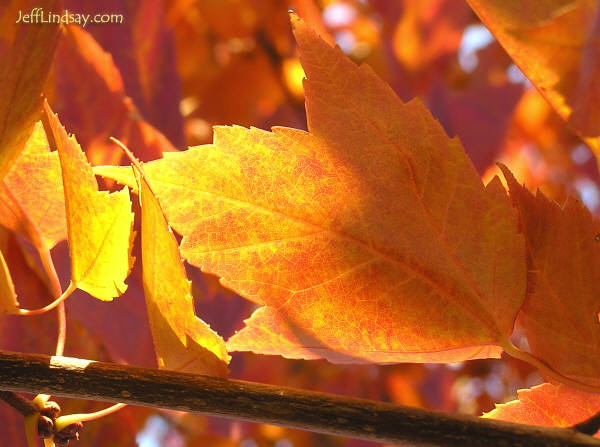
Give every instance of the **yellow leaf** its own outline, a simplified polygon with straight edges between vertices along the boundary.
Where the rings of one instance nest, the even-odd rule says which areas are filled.
[[[111,165],[105,165],[103,166],[95,166],[92,168],[95,175],[101,176],[105,178],[114,180],[121,184],[129,187],[133,193],[138,194],[138,185],[132,167],[117,166]],[[146,163],[144,169],[147,176],[147,166],[153,166]]]
[[[50,397],[49,395],[39,394],[34,398],[32,402],[38,411],[25,417],[24,419],[25,431],[28,447],[36,447],[39,445],[38,440],[39,439],[38,432],[38,423],[40,415],[39,411],[41,411]],[[44,443],[45,447],[54,447],[53,439],[44,439]]]
[[[7,173],[18,157],[39,115],[41,103],[41,93],[53,59],[53,55],[60,35],[58,24],[46,24],[39,26],[20,24],[6,59],[1,61],[0,68],[0,179]],[[34,5],[47,13],[61,11],[56,5],[62,3],[55,0],[41,0]]]
[[[130,272],[134,259],[131,255],[131,247],[135,233],[132,231],[133,219],[128,188],[111,194],[99,190],[91,168],[74,137],[69,137],[57,118],[46,103],[44,107],[58,150],[62,172],[65,200],[69,248],[71,259],[71,280],[73,285],[102,300],[109,300],[124,293],[127,287],[124,282]]]
[[[210,375],[226,376],[228,372],[227,365],[230,359],[222,338],[217,334],[203,321],[195,316],[190,281],[187,279],[184,266],[180,256],[176,240],[168,225],[158,201],[144,177],[140,175],[137,180],[140,185],[140,200],[142,211],[142,256],[144,293],[159,367],[174,370]]]
[[[39,249],[50,249],[66,237],[65,205],[60,164],[57,152],[50,152],[48,141],[41,122],[37,122],[20,156],[10,171],[0,183],[0,224],[20,234],[28,239]]]
[[[40,415],[37,412],[27,416],[24,418],[25,432],[28,447],[38,447],[38,420]]]

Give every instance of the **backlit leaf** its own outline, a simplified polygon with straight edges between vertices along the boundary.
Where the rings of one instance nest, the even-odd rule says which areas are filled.
[[[56,104],[54,108],[67,128],[76,135],[88,158],[92,164],[119,163],[123,156],[122,152],[109,142],[109,137],[115,137],[127,144],[138,158],[145,160],[157,158],[162,152],[176,150],[162,133],[145,121],[130,98],[126,95],[124,81],[110,54],[103,50],[90,33],[79,27],[68,26],[56,53],[54,68],[56,89],[61,98]]]
[[[38,249],[51,248],[66,237],[65,205],[60,164],[57,151],[51,153],[42,123],[38,122],[34,127],[22,153],[10,171],[0,183],[0,223],[30,240]]]
[[[496,419],[524,424],[553,427],[568,427],[582,422],[600,412],[600,394],[587,392],[575,389],[562,384],[555,385],[548,382],[531,388],[518,391],[518,399],[504,404],[497,404],[495,409],[487,413],[483,417]]]
[[[28,447],[38,447],[38,430],[37,430],[39,418],[39,413],[34,413],[25,417],[24,421],[25,435],[27,442]]]
[[[323,21],[323,13],[317,5],[315,0],[299,0],[294,2],[297,14],[314,30],[320,35],[323,40],[332,46],[335,46],[335,39],[328,31]]]
[[[87,26],[85,29],[105,52],[109,53],[123,80],[124,91],[131,99],[146,122],[158,129],[177,147],[184,146],[182,117],[178,108],[181,94],[180,82],[176,67],[173,30],[166,25],[163,0],[104,0],[100,3],[96,0],[66,0],[65,5],[68,9],[84,11],[92,15],[105,13],[122,14],[121,22]],[[77,73],[71,73],[69,77],[77,81]]]
[[[221,277],[224,285],[261,305],[244,328],[228,342],[229,348],[304,358],[326,358],[335,362],[455,361],[471,358],[497,357],[510,332],[525,293],[525,250],[508,197],[497,178],[485,188],[457,139],[451,140],[418,100],[405,104],[366,66],[359,68],[337,49],[332,49],[298,19],[293,19],[301,60],[308,79],[305,83],[309,133],[289,128],[273,128],[273,132],[235,127],[215,127],[214,144],[165,155],[164,159],[145,164],[145,172],[173,228],[184,236],[180,251],[187,261]],[[121,171],[121,181],[132,184],[131,171]],[[97,172],[109,175],[115,168]]]
[[[42,89],[47,76],[60,33],[58,25],[54,24],[34,25],[21,23],[16,33],[7,57],[0,65],[0,179],[6,174],[19,155],[41,112]],[[34,4],[47,13],[60,10],[62,2],[58,0],[43,0]],[[27,13],[25,7],[22,12]]]
[[[532,291],[528,295],[519,314],[519,320],[524,329],[532,353],[563,375],[584,383],[600,385],[600,325],[599,321],[600,303],[600,243],[597,236],[600,232],[600,223],[581,202],[570,197],[562,207],[539,191],[535,196],[517,182],[507,169],[502,168],[510,188],[510,194],[519,213],[528,249],[528,263],[532,278]]]
[[[176,240],[170,229],[164,216],[159,203],[143,175],[138,175],[140,187],[140,200],[142,211],[142,256],[144,293],[159,367],[202,374],[224,376],[228,374],[227,364],[230,358],[225,347],[223,339],[204,322],[195,316],[190,282],[187,278]]]
[[[71,281],[77,287],[102,300],[109,300],[122,294],[127,288],[124,282],[128,275],[134,260],[130,254],[134,235],[132,231],[133,217],[128,189],[110,194],[105,191],[99,191],[92,170],[74,137],[69,137],[56,116],[46,104],[45,110],[58,150],[61,165],[65,198],[69,248],[71,260]]]
[[[600,77],[599,52],[597,42],[600,32],[599,9],[596,0],[549,0],[524,3],[518,0],[467,0],[482,21],[491,31],[524,73],[552,105],[562,118],[599,153],[600,121]]]

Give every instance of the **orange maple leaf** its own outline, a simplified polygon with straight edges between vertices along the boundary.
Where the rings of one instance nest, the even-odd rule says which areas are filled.
[[[123,79],[111,55],[103,50],[90,33],[76,26],[68,26],[56,53],[54,68],[58,94],[62,93],[61,100],[57,101],[55,109],[76,135],[92,164],[119,163],[124,154],[109,143],[109,137],[113,136],[125,142],[139,158],[144,160],[156,158],[163,152],[176,150],[163,134],[144,120],[140,112],[126,93]]]
[[[566,1],[554,0],[524,4],[518,0],[491,1],[468,0],[470,5],[519,67],[560,115],[595,151],[598,157],[600,153],[600,70],[597,41],[600,30],[600,23],[597,19],[600,10],[597,2],[585,0]]]
[[[292,17],[302,63],[309,80],[305,81],[309,133],[289,128],[273,128],[273,132],[235,127],[215,127],[214,143],[179,153],[165,154],[163,159],[145,164],[145,172],[173,228],[184,236],[180,248],[185,260],[221,277],[224,285],[263,306],[255,312],[245,328],[228,341],[228,348],[300,358],[326,358],[334,362],[445,362],[498,356],[512,331],[515,317],[525,295],[526,269],[524,240],[517,232],[517,221],[507,196],[497,178],[485,188],[457,139],[450,139],[418,100],[405,104],[366,66],[358,67],[338,50],[330,47],[296,17]],[[96,171],[133,186],[131,170],[107,167]]]
[[[581,202],[570,197],[562,207],[539,191],[534,195],[518,183],[514,177],[506,168],[502,167],[510,189],[510,194],[519,213],[522,227],[527,242],[531,289],[519,314],[519,322],[523,327],[533,355],[542,360],[557,372],[578,382],[598,386],[600,382],[600,324],[598,320],[600,305],[598,298],[600,294],[600,244],[597,239],[600,232],[600,223]]]
[[[504,404],[497,404],[495,409],[483,415],[483,417],[524,424],[554,427],[569,427],[579,423],[591,417],[600,412],[600,395],[575,389],[562,384],[555,385],[548,382],[531,388],[517,391],[518,399]]]

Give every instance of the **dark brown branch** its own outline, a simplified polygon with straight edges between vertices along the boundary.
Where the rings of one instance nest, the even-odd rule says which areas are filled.
[[[263,384],[201,376],[68,358],[5,352],[0,351],[0,388],[10,390],[115,402],[215,415],[389,443],[405,443],[412,446],[506,446],[551,447],[600,446],[600,441],[571,429],[545,428],[513,424],[461,415],[452,415],[378,402]]]
[[[577,431],[589,435],[593,435],[600,430],[600,412],[590,418],[575,425],[571,428]]]
[[[37,412],[37,409],[33,403],[33,402],[18,394],[11,391],[0,391],[0,399],[8,404],[18,411],[24,416],[27,416],[36,412]]]

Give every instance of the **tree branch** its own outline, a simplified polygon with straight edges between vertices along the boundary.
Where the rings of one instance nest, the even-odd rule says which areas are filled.
[[[36,413],[38,410],[33,403],[33,402],[18,394],[10,391],[0,391],[0,399],[7,403],[19,412],[24,416],[27,416]]]
[[[600,428],[600,413],[599,413],[571,427],[573,429],[582,433],[590,435],[594,435]]]
[[[571,429],[534,427],[460,415],[453,415],[372,401],[236,380],[232,380],[69,358],[6,352],[0,350],[0,389],[33,393],[45,393],[63,396],[178,410],[246,420],[388,443],[406,443],[412,446],[506,446],[551,447],[600,446],[600,441]]]

